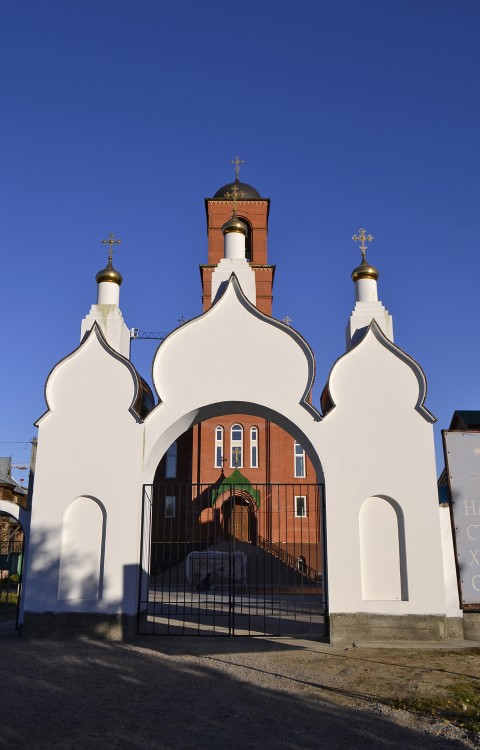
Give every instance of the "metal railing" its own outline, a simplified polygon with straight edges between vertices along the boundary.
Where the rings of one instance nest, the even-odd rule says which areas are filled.
[[[313,581],[318,582],[320,578],[317,570],[303,562],[299,566],[299,558],[289,553],[281,547],[259,535],[257,537],[258,546],[280,561],[288,565],[296,571]]]

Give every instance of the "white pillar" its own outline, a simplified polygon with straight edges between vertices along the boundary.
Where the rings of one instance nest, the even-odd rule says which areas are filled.
[[[378,290],[377,285],[378,271],[367,263],[364,256],[362,262],[352,273],[355,289],[355,299],[356,303],[346,329],[346,341],[347,351],[360,341],[371,322],[375,320],[385,335],[393,342],[393,322],[391,316],[378,298]]]
[[[359,278],[355,284],[355,296],[356,302],[374,302],[378,301],[378,296],[377,281],[372,278]]]
[[[97,294],[97,302],[92,306],[88,315],[83,319],[81,327],[81,342],[85,335],[93,326],[95,322],[99,325],[109,345],[125,357],[130,359],[130,347],[131,339],[130,330],[125,323],[119,306],[120,288],[122,277],[120,273],[112,267],[110,260],[108,265],[97,274],[96,279],[98,285]]]
[[[98,284],[97,299],[97,304],[119,305],[119,299],[120,287],[118,283],[109,281],[103,281]]]
[[[243,232],[235,231],[231,231],[224,234],[224,258],[232,260],[241,259],[245,259],[245,236]]]
[[[212,303],[216,300],[225,287],[232,273],[236,275],[243,292],[252,304],[256,305],[256,290],[255,275],[246,258],[245,240],[248,229],[246,224],[238,218],[235,209],[232,216],[223,226],[222,230],[224,237],[224,258],[219,262],[212,275]]]

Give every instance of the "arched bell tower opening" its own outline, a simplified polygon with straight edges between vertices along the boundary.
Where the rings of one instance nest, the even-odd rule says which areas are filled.
[[[247,216],[241,214],[237,217],[246,224],[248,230],[245,239],[245,257],[248,262],[251,263],[255,262],[253,255],[254,240],[253,235],[253,229],[252,225]]]

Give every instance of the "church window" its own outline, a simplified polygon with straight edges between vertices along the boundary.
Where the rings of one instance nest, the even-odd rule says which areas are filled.
[[[165,496],[165,518],[175,518],[176,512],[176,496]]]
[[[239,424],[234,424],[231,429],[231,467],[243,467],[243,427]]]
[[[252,427],[250,431],[250,466],[253,468],[258,468],[258,427]]]
[[[223,468],[224,437],[224,428],[218,425],[215,429],[215,462],[214,466],[217,468]]]
[[[174,441],[168,449],[166,454],[165,469],[165,478],[173,478],[177,476],[177,443]]]
[[[301,517],[303,518],[307,516],[306,496],[295,496],[295,504],[294,508],[295,512],[295,517]]]
[[[295,442],[294,447],[294,476],[297,478],[302,478],[306,476],[305,457],[305,452],[301,445],[297,442]]]

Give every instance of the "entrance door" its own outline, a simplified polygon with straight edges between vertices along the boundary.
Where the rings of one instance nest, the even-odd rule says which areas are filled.
[[[243,542],[250,542],[250,537],[251,513],[247,504],[238,497],[234,497],[230,502],[228,508],[226,508],[226,516],[227,538],[234,539]]]

